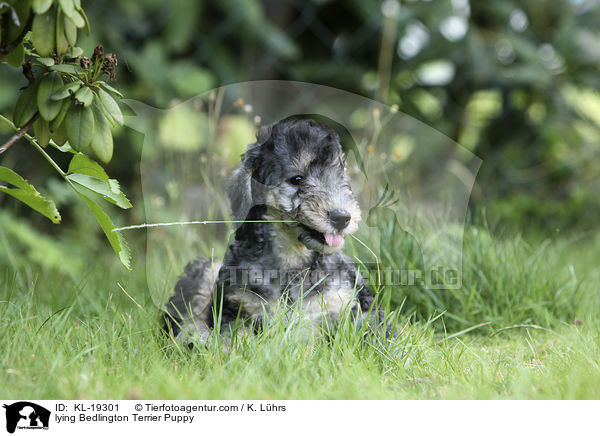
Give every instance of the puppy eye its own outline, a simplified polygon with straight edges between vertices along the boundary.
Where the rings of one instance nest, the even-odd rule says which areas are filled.
[[[289,183],[293,185],[298,185],[302,182],[303,178],[303,176],[299,175],[295,175],[297,176],[292,177],[289,179],[288,180]]]

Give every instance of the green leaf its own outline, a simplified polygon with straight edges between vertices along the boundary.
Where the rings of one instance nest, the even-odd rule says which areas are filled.
[[[37,140],[38,144],[44,147],[49,144],[50,138],[50,132],[48,122],[40,118],[39,118],[34,122],[33,126],[35,138]]]
[[[65,125],[67,139],[72,147],[76,150],[80,151],[86,149],[92,141],[94,133],[94,117],[90,107],[85,107],[82,105],[76,104],[70,106],[63,124]]]
[[[90,209],[96,218],[115,252],[119,257],[122,263],[127,270],[130,270],[130,254],[129,249],[121,233],[114,231],[115,227],[110,218],[96,203],[84,194],[85,190],[76,184],[73,184],[74,188]]]
[[[36,59],[37,61],[38,62],[43,65],[49,67],[54,65],[55,63],[54,59],[53,58],[45,57],[41,57]]]
[[[67,39],[68,43],[72,46],[76,45],[77,37],[77,28],[74,22],[70,18],[65,15],[64,17],[64,21],[63,25],[64,29],[64,33]],[[76,57],[80,56],[83,52],[83,50],[77,47],[72,47],[70,57]],[[78,48],[80,50],[76,55],[73,49]]]
[[[30,0],[22,0],[16,1],[12,0],[8,2],[9,8],[13,10],[8,12],[8,18],[10,18],[7,22],[9,23],[8,28],[5,29],[5,42],[17,40],[27,24],[32,11],[31,7],[33,2]]]
[[[73,0],[58,0],[58,2],[62,10],[65,14],[67,16],[71,18],[75,12],[74,3],[73,5]]]
[[[83,29],[87,36],[88,35],[89,37],[90,33],[90,27],[88,19],[83,9],[79,7],[77,8],[76,8],[79,13],[84,21]],[[75,21],[75,20],[73,21],[77,24]],[[76,27],[80,27],[82,26],[78,26]]]
[[[68,170],[68,174],[74,173],[78,173],[99,178],[108,183],[109,178],[105,171],[100,165],[85,154],[81,153],[77,153],[71,160]]]
[[[51,67],[49,68],[53,71],[54,71],[71,74],[79,74],[84,73],[84,71],[79,65],[69,64],[59,64]]]
[[[62,152],[69,152],[74,154],[79,153],[75,150],[66,142],[62,145],[59,146],[59,145],[54,142],[51,141],[50,144],[51,145],[55,148]]]
[[[49,9],[52,4],[53,0],[33,0],[33,1],[32,5],[34,13],[39,15],[43,14]]]
[[[37,103],[40,114],[43,119],[47,121],[53,120],[58,114],[62,106],[62,102],[51,99],[51,96],[64,86],[60,74],[52,72],[40,78],[37,94]]]
[[[66,129],[65,124],[67,123],[62,123],[59,127],[51,131],[51,137],[54,142],[58,148],[62,146],[66,143],[67,139]]]
[[[50,131],[55,132],[62,124],[67,112],[69,108],[72,103],[72,99],[63,99],[62,102],[61,107],[57,115],[50,123]]]
[[[100,178],[85,174],[73,173],[66,176],[72,182],[80,185],[94,192],[110,203],[114,204],[123,209],[131,208],[132,206],[128,199],[126,197],[121,191],[118,182],[113,179],[109,179],[109,182],[105,181]]]
[[[20,95],[14,108],[13,119],[15,126],[20,128],[27,124],[38,111],[37,104],[37,95],[38,81],[35,81],[27,86]]]
[[[82,9],[77,9],[79,10],[74,10],[73,14],[68,17],[73,21],[77,28],[83,28],[85,27],[87,22],[84,18],[83,16],[84,14]]]
[[[61,219],[60,215],[53,201],[43,198],[38,191],[23,178],[15,172],[10,169],[4,167],[0,167],[0,180],[4,181],[16,187],[17,188],[11,188],[0,186],[0,191],[12,196],[48,218],[54,223],[59,223]]]
[[[80,102],[86,107],[90,106],[93,100],[94,95],[93,94],[90,88],[86,86],[84,86],[79,89],[75,94],[75,98]]]
[[[106,163],[110,162],[113,154],[113,139],[109,124],[97,100],[96,100],[93,105],[92,109],[94,114],[94,138],[92,139],[91,146],[92,150],[97,158]]]
[[[56,50],[59,55],[64,55],[67,51],[69,47],[69,42],[65,34],[64,27],[63,22],[64,24],[63,18],[59,10],[57,10],[56,21]]]
[[[23,43],[20,43],[8,54],[5,56],[4,60],[9,64],[15,67],[19,67],[23,64],[24,58],[24,47]]]
[[[101,87],[98,91],[98,95],[103,108],[108,118],[113,124],[116,123],[120,125],[124,124],[124,119],[121,111],[118,105],[114,99],[106,92],[105,92]]]
[[[123,98],[123,94],[119,91],[113,87],[109,85],[103,81],[99,81],[100,85],[105,89],[117,95],[118,97]]]
[[[67,52],[66,56],[71,58],[75,58],[80,57],[83,53],[84,52],[82,48],[78,47],[71,47],[69,51]]]
[[[55,38],[55,18],[52,10],[43,15],[35,15],[32,26],[31,35],[31,41],[37,53],[43,56],[47,56],[51,54],[54,48],[56,39]]]
[[[78,82],[70,82],[64,85],[53,93],[50,98],[53,100],[61,100],[66,98],[74,94],[80,87],[82,83]]]
[[[4,117],[0,117],[0,134],[13,134],[15,129],[14,123],[10,120],[9,119]]]

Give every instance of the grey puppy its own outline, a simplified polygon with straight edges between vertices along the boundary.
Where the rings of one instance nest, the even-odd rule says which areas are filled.
[[[235,219],[247,221],[237,228],[234,240],[229,247],[222,264],[200,259],[189,263],[175,287],[175,292],[167,304],[166,325],[178,340],[205,342],[213,328],[218,325],[223,329],[241,320],[250,320],[255,327],[260,326],[262,319],[277,304],[282,302],[298,311],[316,325],[334,327],[346,312],[359,322],[367,321],[377,329],[384,315],[374,304],[374,300],[352,260],[341,251],[346,236],[355,232],[361,219],[361,211],[350,187],[345,158],[337,133],[313,120],[287,119],[259,129],[256,143],[249,145],[240,165],[228,180],[227,191]]]

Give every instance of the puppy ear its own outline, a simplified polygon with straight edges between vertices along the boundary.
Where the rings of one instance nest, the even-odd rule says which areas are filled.
[[[232,174],[226,182],[226,188],[233,214],[236,220],[245,220],[249,211],[255,204],[255,200],[252,177],[255,170],[260,166],[261,150],[261,146],[257,143],[249,145],[240,165]]]
[[[256,144],[263,144],[269,141],[271,138],[272,133],[273,129],[278,123],[273,123],[271,124],[266,126],[262,126],[258,131],[256,137],[257,135],[257,140]]]
[[[251,208],[256,205],[264,203],[264,187],[261,182],[253,179],[262,165],[263,149],[267,149],[272,146],[272,136],[273,128],[278,123],[274,123],[270,125],[261,127],[257,134],[257,141],[249,145],[240,165],[232,174],[228,179],[226,183],[226,188],[233,214],[236,220],[245,220]]]

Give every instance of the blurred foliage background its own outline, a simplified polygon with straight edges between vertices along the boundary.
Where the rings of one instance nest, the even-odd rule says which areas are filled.
[[[488,224],[545,234],[596,229],[600,209],[600,93],[600,10],[596,1],[564,0],[479,1],[467,0],[360,0],[247,0],[243,1],[151,0],[104,0],[100,2],[82,1],[91,24],[91,36],[80,35],[79,45],[88,53],[99,43],[119,57],[116,86],[128,98],[161,108],[169,108],[190,97],[223,84],[252,80],[273,79],[304,81],[335,87],[385,102],[437,129],[484,160],[470,204],[475,217],[484,217]],[[57,178],[40,185],[52,172],[25,142],[3,154],[3,165],[13,168],[57,201],[68,225],[54,226],[12,199],[0,197],[0,222],[7,235],[18,240],[20,249],[1,262],[18,262],[18,254],[69,271],[78,271],[82,256],[63,257],[53,241],[79,241],[68,245],[71,253],[89,251],[99,243],[79,235],[96,224]],[[115,152],[107,173],[119,180],[135,207],[131,212],[112,214],[118,224],[144,222],[139,170],[142,146],[141,133],[122,127],[115,131]],[[17,97],[17,89],[27,83],[19,70],[7,66],[0,69],[0,113],[10,113]],[[239,129],[232,125],[231,136],[245,137],[248,124],[240,123]],[[192,124],[184,115],[172,121],[182,130]],[[13,217],[30,214],[32,226]],[[183,151],[192,135],[183,138],[180,145]],[[442,165],[446,156],[439,156],[436,165]],[[39,244],[48,245],[40,252]]]

